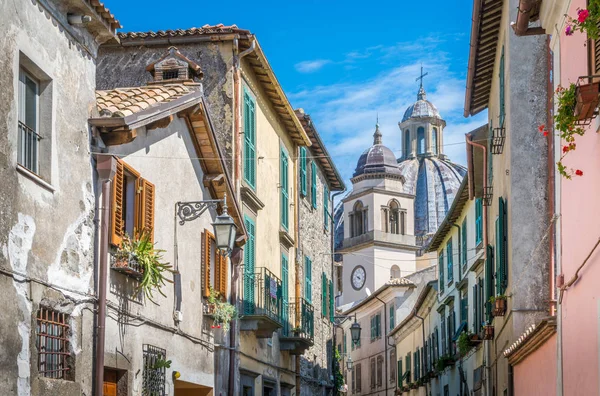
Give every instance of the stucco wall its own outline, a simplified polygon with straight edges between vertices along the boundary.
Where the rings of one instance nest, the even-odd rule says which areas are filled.
[[[47,394],[76,395],[91,394],[92,351],[93,305],[93,241],[95,237],[94,217],[93,176],[89,153],[89,136],[87,122],[90,110],[94,103],[95,71],[94,58],[97,45],[95,38],[84,29],[68,26],[66,14],[72,5],[80,5],[77,1],[49,2],[51,9],[46,9],[36,1],[7,0],[0,3],[0,15],[6,16],[0,26],[0,176],[2,183],[0,198],[0,266],[5,272],[0,277],[0,295],[3,302],[3,315],[0,321],[0,367],[3,379],[0,383],[0,394],[12,395]],[[17,170],[18,126],[17,92],[20,64],[27,67],[29,73],[41,79],[42,94],[40,131],[44,131],[41,149],[47,159],[40,170],[44,182]],[[40,304],[70,315],[70,351],[73,357],[72,377],[75,381],[46,380],[38,376],[38,353],[35,334],[36,322],[34,318]],[[11,277],[10,270],[23,275]],[[52,287],[41,286],[40,281]]]
[[[556,368],[556,335],[554,335],[538,349],[529,355],[522,361],[513,367],[514,375],[514,395],[520,395],[543,396],[551,396],[556,395],[556,385],[553,374]],[[565,395],[589,395],[594,394],[580,386],[574,386],[569,388],[565,388]]]

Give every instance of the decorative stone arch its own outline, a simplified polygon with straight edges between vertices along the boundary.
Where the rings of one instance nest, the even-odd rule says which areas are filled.
[[[363,204],[361,200],[358,200],[354,203],[352,212],[349,213],[349,219],[350,237],[354,237],[359,236],[366,233],[368,229],[368,207]]]
[[[390,271],[390,278],[392,279],[396,279],[401,278],[401,271],[398,265],[394,264],[391,268]]]
[[[405,235],[406,229],[406,209],[403,209],[400,204],[395,198],[390,200],[386,206],[382,207],[382,231],[386,233],[397,234]]]

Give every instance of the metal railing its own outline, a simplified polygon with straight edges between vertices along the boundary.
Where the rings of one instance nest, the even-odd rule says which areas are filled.
[[[279,323],[282,323],[281,317],[282,311],[282,281],[269,270],[265,266],[250,272],[243,268],[242,299],[241,316],[266,316]]]
[[[303,338],[312,341],[314,338],[314,307],[303,298],[297,298],[295,301],[289,304],[289,311],[286,316],[286,309],[284,308],[283,326],[282,333],[282,337],[291,338]]]
[[[18,143],[18,163],[24,167],[37,174],[39,173],[39,142],[42,137],[20,120],[18,123],[19,128]]]

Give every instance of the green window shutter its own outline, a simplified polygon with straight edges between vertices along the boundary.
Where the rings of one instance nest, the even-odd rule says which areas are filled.
[[[300,191],[302,196],[306,196],[307,190],[307,154],[306,156],[307,151],[306,147],[301,146],[300,149]]]
[[[478,316],[478,286],[474,284],[472,293],[473,297],[473,331],[478,334],[479,330],[480,319]]]
[[[381,337],[381,316],[379,313],[376,317],[377,336],[377,337]]]
[[[323,271],[322,276],[322,308],[321,306],[322,312],[322,316],[327,316],[327,303],[328,305],[327,296],[327,290],[328,288],[326,275]]]
[[[476,198],[475,205],[475,211],[476,241],[475,240],[476,245],[479,245],[482,241],[483,228],[482,219],[482,199],[480,198]]]
[[[343,353],[346,354],[347,352],[347,340],[346,333],[344,330],[343,337]]]
[[[444,250],[440,251],[439,260],[439,266],[438,264],[439,270],[439,283],[440,293],[444,293],[444,258],[443,251]]]
[[[395,326],[395,307],[392,305],[389,309],[389,317],[390,323],[389,330],[393,330]]]
[[[316,164],[313,160],[311,163],[311,203],[313,208],[317,210],[317,169]]]
[[[329,312],[330,322],[334,322],[335,311],[334,300],[334,292],[333,281],[329,281],[329,302],[330,308]]]
[[[312,304],[312,261],[306,256],[304,256],[304,299]]]
[[[403,373],[402,368],[403,370],[402,363],[402,359],[400,358],[397,363],[398,370],[397,368],[398,387],[401,388],[403,385]]]
[[[289,278],[288,259],[286,255],[282,255],[281,259],[282,289],[282,317],[284,325],[284,333],[289,334],[290,327],[289,316]]]
[[[461,229],[461,245],[462,243],[461,250],[461,263],[464,267],[467,263],[467,245],[468,247],[467,240],[467,219],[466,217],[463,221]]]
[[[255,283],[255,223],[249,218],[245,216],[245,224],[248,236],[248,240],[244,247],[244,304],[243,308],[245,314],[250,314],[254,313],[254,305],[255,301],[254,297]]]
[[[405,371],[407,384],[411,382],[411,372],[410,374],[411,368],[411,360],[410,353],[408,353],[405,358],[406,368],[406,373]]]
[[[243,109],[244,127],[244,179],[248,185],[254,189],[256,188],[256,128],[255,101],[251,94],[244,87],[244,105]]]
[[[499,67],[500,71],[499,72],[499,119],[500,127],[504,127],[505,111],[505,64],[504,45],[502,48]]]
[[[281,194],[281,225],[287,232],[289,223],[289,186],[288,179],[289,175],[288,168],[288,158],[284,150],[282,148],[281,153],[280,180]]]
[[[507,284],[507,274],[508,270],[507,265],[507,217],[506,204],[503,198],[499,196],[499,223],[498,225],[499,243],[497,247],[497,255],[499,258],[498,272],[497,276],[499,280],[497,291],[498,295],[504,294]]]
[[[325,230],[329,230],[329,191],[327,187],[328,186],[324,186],[323,200],[324,212],[324,226]]]
[[[468,329],[468,296],[465,294],[461,299],[461,309],[460,307],[461,322],[466,324]]]
[[[453,279],[453,253],[452,238],[451,236],[447,243],[447,273],[448,282],[451,282]]]
[[[486,323],[491,323],[492,316],[491,315],[491,304],[490,299],[493,295],[493,290],[494,286],[493,277],[494,255],[494,250],[492,246],[488,244],[487,251],[487,257],[485,265],[485,300],[484,300],[486,319]]]
[[[375,338],[375,317],[372,317],[370,320],[370,338],[372,342]]]

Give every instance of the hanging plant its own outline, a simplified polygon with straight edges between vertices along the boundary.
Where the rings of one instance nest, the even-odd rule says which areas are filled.
[[[577,18],[566,15],[567,20],[565,30],[565,34],[570,37],[575,31],[579,31],[583,33],[587,34],[588,39],[595,40],[599,38],[600,32],[598,25],[600,21],[600,0],[589,0],[587,8],[577,8]]]
[[[234,306],[224,300],[219,292],[211,288],[210,293],[208,298],[208,302],[210,307],[209,311],[214,321],[213,328],[219,328],[222,326],[224,331],[228,331],[230,327],[230,322],[237,317],[237,312]]]
[[[462,332],[459,336],[457,340],[457,346],[460,356],[463,357],[473,348],[473,345],[471,341],[471,336],[466,332]]]
[[[341,370],[340,363],[342,358],[338,348],[335,348],[334,366],[333,371],[334,369],[334,389],[340,389],[344,384],[344,377]]]
[[[558,135],[566,143],[563,147],[561,156],[557,164],[557,169],[560,174],[567,179],[571,179],[573,175],[578,176],[583,176],[583,172],[578,169],[567,168],[563,161],[567,154],[576,149],[575,136],[583,136],[585,132],[584,128],[578,124],[579,119],[575,112],[577,104],[577,84],[571,83],[568,88],[559,87],[555,90],[557,106],[557,110],[554,116],[554,121]],[[538,129],[543,136],[547,136],[549,132],[545,125],[540,125]]]

